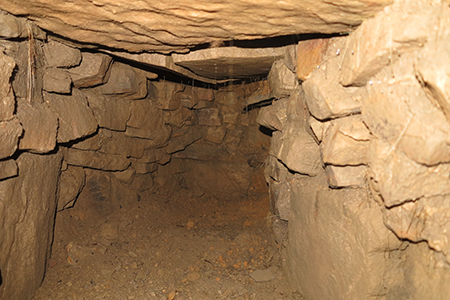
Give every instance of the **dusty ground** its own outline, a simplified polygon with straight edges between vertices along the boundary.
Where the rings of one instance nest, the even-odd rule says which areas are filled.
[[[188,192],[183,190],[169,196],[162,193],[148,193],[141,195],[140,199],[114,211],[101,213],[101,205],[94,209],[86,208],[86,204],[81,203],[73,208],[58,213],[53,251],[46,277],[34,300],[67,299],[206,299],[302,299],[300,295],[292,292],[283,273],[280,268],[282,257],[268,224],[268,196],[250,196],[246,199],[218,200],[211,196],[196,198],[188,197]],[[266,282],[258,282],[251,278],[259,273]]]

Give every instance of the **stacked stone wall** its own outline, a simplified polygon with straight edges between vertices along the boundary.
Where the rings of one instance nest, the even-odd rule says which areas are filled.
[[[302,41],[298,44],[297,75],[301,84],[290,92],[289,99],[284,95],[271,106],[260,111],[259,122],[274,130],[269,162],[266,170],[274,211],[274,228],[287,250],[286,268],[292,283],[307,299],[364,299],[372,297],[379,299],[445,299],[449,289],[444,283],[448,275],[448,198],[450,185],[448,178],[449,159],[448,76],[447,18],[448,7],[432,1],[397,1],[347,36],[321,40]]]

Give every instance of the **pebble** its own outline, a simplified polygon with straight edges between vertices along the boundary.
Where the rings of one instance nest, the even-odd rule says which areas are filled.
[[[113,240],[117,238],[118,236],[118,227],[113,225],[110,223],[105,223],[100,226],[100,228],[101,236],[109,240]]]
[[[191,281],[192,282],[199,280],[201,278],[201,274],[197,272],[192,272],[187,275],[187,280]]]
[[[274,279],[275,277],[275,275],[272,268],[267,268],[269,269],[259,270],[255,270],[254,272],[250,273],[250,276],[254,281],[259,282],[266,282]]]

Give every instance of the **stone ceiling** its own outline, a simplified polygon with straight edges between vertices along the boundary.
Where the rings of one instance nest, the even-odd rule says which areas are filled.
[[[211,43],[218,43],[229,40],[248,40],[287,35],[310,33],[341,33],[350,31],[365,19],[372,16],[393,0],[219,0],[139,0],[135,1],[125,0],[72,0],[68,1],[54,0],[0,0],[0,8],[15,15],[25,16],[34,21],[42,28],[78,42],[133,52],[155,52],[166,53],[175,52],[182,53],[197,45]]]

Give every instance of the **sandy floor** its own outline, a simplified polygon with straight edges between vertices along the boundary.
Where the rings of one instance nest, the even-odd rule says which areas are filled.
[[[279,246],[275,242],[268,221],[268,196],[251,197],[247,199],[218,200],[213,197],[205,196],[196,199],[188,197],[185,190],[172,195],[148,193],[141,195],[140,199],[117,210],[106,213],[81,205],[58,213],[53,251],[46,277],[34,300],[67,299],[199,299],[302,299],[300,295],[292,292],[280,267],[283,259]]]

